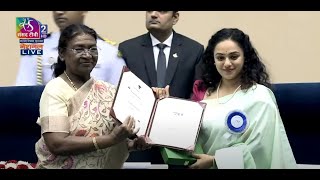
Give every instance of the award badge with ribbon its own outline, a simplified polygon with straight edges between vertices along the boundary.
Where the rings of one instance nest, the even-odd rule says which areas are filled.
[[[246,131],[247,127],[249,126],[249,122],[246,115],[243,111],[237,110],[233,110],[235,111],[231,111],[226,117],[226,125],[230,132],[234,134],[240,134]]]

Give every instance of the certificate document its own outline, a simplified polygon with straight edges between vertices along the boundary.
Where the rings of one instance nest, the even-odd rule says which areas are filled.
[[[113,117],[120,122],[124,122],[125,118],[130,115],[133,116],[136,121],[136,128],[140,128],[137,134],[139,136],[144,136],[148,137],[149,143],[155,145],[177,149],[193,151],[195,146],[195,145],[201,125],[203,113],[207,104],[201,102],[197,102],[185,99],[170,97],[159,100],[155,96],[154,91],[129,70],[125,67],[122,73],[117,90],[110,114]]]

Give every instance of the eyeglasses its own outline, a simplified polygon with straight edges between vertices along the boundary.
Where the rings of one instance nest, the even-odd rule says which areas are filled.
[[[88,52],[90,55],[94,56],[98,56],[98,48],[96,47],[92,47],[88,49],[84,48],[72,48],[68,49],[71,50],[75,53],[79,55],[83,55]]]

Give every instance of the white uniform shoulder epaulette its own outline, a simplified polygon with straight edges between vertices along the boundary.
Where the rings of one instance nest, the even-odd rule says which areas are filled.
[[[108,43],[114,46],[117,44],[116,42],[106,38],[103,38],[101,39]]]

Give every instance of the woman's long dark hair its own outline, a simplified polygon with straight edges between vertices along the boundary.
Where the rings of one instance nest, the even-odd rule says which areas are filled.
[[[81,24],[71,24],[62,31],[59,39],[58,50],[61,54],[62,53],[65,51],[68,44],[73,38],[81,34],[87,34],[93,36],[96,41],[97,39],[97,35],[96,31],[89,27],[85,25]],[[53,77],[58,77],[60,75],[66,70],[66,66],[65,61],[62,61],[58,55],[57,62],[58,63],[54,63],[52,67],[54,70],[53,75],[55,76]]]
[[[204,52],[203,59],[204,64],[203,69],[202,78],[203,82],[199,89],[207,88],[210,94],[216,90],[222,77],[217,70],[214,63],[214,50],[217,44],[225,40],[229,39],[237,43],[243,51],[244,55],[244,63],[243,68],[241,72],[241,89],[247,89],[256,83],[262,84],[269,88],[271,87],[268,73],[267,73],[265,65],[262,62],[256,50],[250,41],[249,36],[240,30],[235,28],[225,28],[220,30],[212,36],[208,43],[208,45]]]

